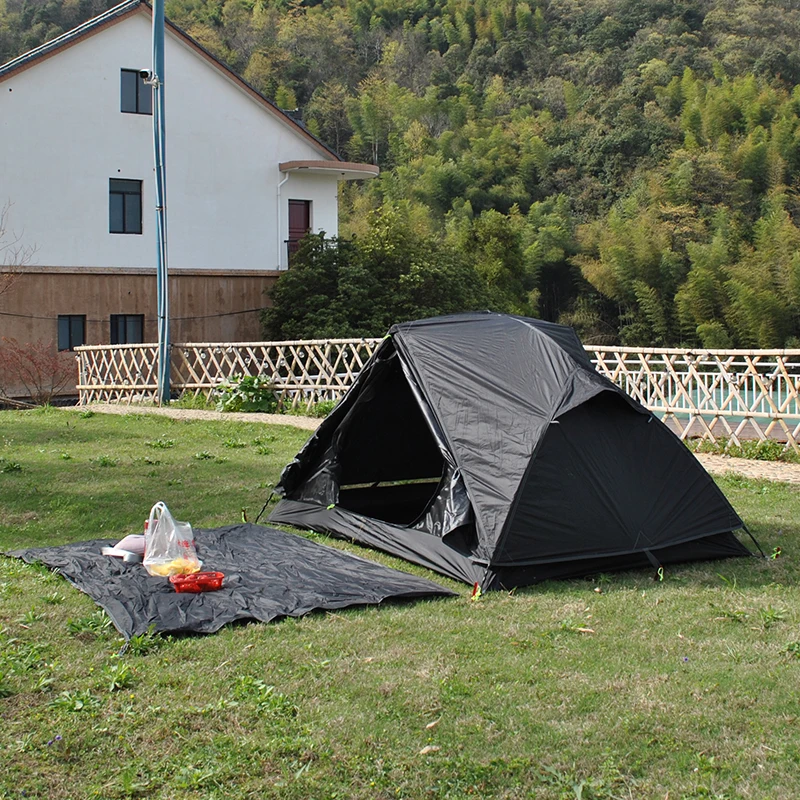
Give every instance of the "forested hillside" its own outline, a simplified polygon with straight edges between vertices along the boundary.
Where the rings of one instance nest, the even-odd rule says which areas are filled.
[[[364,249],[395,266],[383,275],[394,290],[401,285],[406,314],[479,304],[573,323],[587,342],[765,347],[800,346],[800,11],[795,0],[473,0],[326,0],[319,2],[168,0],[167,16],[283,108],[296,109],[306,125],[348,159],[380,164],[382,177],[345,190],[342,234],[357,237],[347,264],[348,281],[369,271]],[[0,0],[0,62],[53,36],[112,4],[93,0]],[[384,324],[381,315],[322,324],[318,302],[305,318],[271,317],[273,332],[364,331]],[[317,288],[352,309],[341,289],[343,262],[325,255],[327,276]],[[324,256],[324,247],[315,242],[298,268]],[[391,248],[410,246],[405,267]],[[295,303],[300,286],[285,281]],[[387,300],[386,317],[402,313]],[[367,308],[377,295],[360,299]]]

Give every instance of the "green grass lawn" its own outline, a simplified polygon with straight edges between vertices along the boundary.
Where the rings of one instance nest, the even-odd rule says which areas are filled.
[[[92,798],[583,798],[796,798],[800,792],[800,595],[797,588],[800,535],[800,491],[787,485],[727,478],[718,482],[768,553],[781,546],[778,560],[741,559],[667,569],[663,583],[642,572],[599,576],[593,580],[551,583],[512,593],[491,593],[472,603],[467,588],[383,555],[337,542],[332,544],[460,590],[458,598],[321,613],[271,624],[236,625],[205,637],[140,637],[122,657],[116,655],[124,642],[93,603],[56,574],[0,556],[0,797]],[[245,507],[252,521],[284,465],[301,446],[308,432],[253,423],[176,421],[160,417],[87,415],[71,410],[0,412],[0,550],[139,532],[153,502],[163,499],[177,517],[202,527],[236,523]]]

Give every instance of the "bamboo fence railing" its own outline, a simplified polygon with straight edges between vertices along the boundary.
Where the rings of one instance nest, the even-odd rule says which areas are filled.
[[[246,343],[205,343],[173,344],[170,377],[172,393],[211,394],[225,381],[235,376],[259,375],[269,377],[281,405],[296,408],[303,404],[309,406],[319,401],[337,399],[347,390],[376,348],[381,339],[333,339]],[[156,344],[86,346],[76,348],[79,370],[78,390],[80,403],[106,402],[127,403],[155,402],[157,397]]]
[[[663,348],[585,347],[597,370],[671,425],[681,438],[699,436],[713,440],[723,437],[738,445],[743,438],[778,439],[800,453],[800,350],[688,350]],[[381,339],[339,339],[279,342],[175,344],[172,349],[171,386],[173,393],[212,394],[223,381],[238,375],[260,375],[270,378],[281,405],[295,408],[337,398],[346,391],[378,345]],[[76,349],[79,365],[79,394],[81,404],[96,402],[136,403],[156,401],[156,344],[81,347]]]

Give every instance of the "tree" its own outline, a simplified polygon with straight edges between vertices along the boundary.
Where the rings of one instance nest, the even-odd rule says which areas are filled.
[[[338,153],[342,153],[346,141],[352,132],[352,128],[347,115],[347,104],[351,96],[350,92],[344,84],[338,81],[328,81],[317,87],[312,96],[307,109],[307,115],[309,122],[313,121],[316,125],[318,135]]]
[[[730,297],[729,319],[739,343],[746,347],[782,347],[789,337],[797,337],[800,332],[800,232],[785,208],[787,197],[779,192],[768,200],[765,212],[755,225],[753,246],[743,251],[742,258],[730,267],[730,280],[725,285]]]
[[[39,341],[32,343],[21,343],[14,339],[3,337],[0,341],[0,397],[15,393],[22,392],[34,402],[43,405],[49,403],[51,399],[76,378],[76,364],[72,353],[57,351],[54,342]]]
[[[275,339],[380,336],[395,322],[486,307],[485,294],[475,270],[457,250],[441,243],[437,238],[414,227],[408,207],[386,207],[372,215],[367,233],[356,240],[328,239],[323,234],[306,236],[293,259],[290,270],[280,278],[271,293],[272,307],[263,310],[262,320],[266,336]]]
[[[37,249],[35,245],[25,244],[23,240],[23,235],[13,230],[10,226],[10,212],[13,204],[9,200],[0,210],[0,297],[9,290],[19,277],[21,268],[31,263]]]
[[[656,208],[641,207],[635,197],[613,208],[605,220],[585,226],[578,231],[583,252],[574,259],[588,282],[603,296],[616,302],[618,307],[620,341],[627,345],[668,344],[676,340],[678,331],[673,308],[675,292],[685,276],[686,266],[684,258],[674,249],[670,225],[660,219]]]

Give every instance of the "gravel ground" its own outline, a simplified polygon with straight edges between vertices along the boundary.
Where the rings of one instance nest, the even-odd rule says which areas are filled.
[[[750,478],[764,479],[795,484],[800,484],[800,464],[792,464],[731,457],[722,455],[706,454],[695,454],[709,473],[717,474],[734,473]]]
[[[103,404],[98,403],[85,406],[76,406],[75,409],[81,411],[88,409],[98,413],[123,414],[151,414],[170,417],[175,419],[204,420],[233,420],[237,421],[284,425],[310,430],[315,430],[320,423],[321,419],[284,414],[240,413],[217,412],[217,411],[133,405]]]
[[[126,414],[130,413],[153,414],[179,419],[222,420],[232,420],[292,426],[308,430],[315,430],[320,423],[320,419],[299,416],[287,415],[240,413],[225,413],[208,410],[198,410],[167,407],[131,406],[112,404],[94,404],[75,408],[82,411],[88,408],[98,413]],[[790,464],[729,457],[721,455],[705,454],[696,454],[698,459],[708,471],[714,474],[735,473],[750,478],[771,480],[800,485],[800,464]]]

